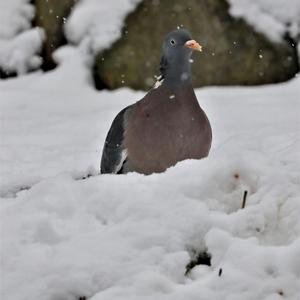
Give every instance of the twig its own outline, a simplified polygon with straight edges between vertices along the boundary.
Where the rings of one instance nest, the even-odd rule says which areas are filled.
[[[221,277],[222,273],[223,269],[222,271],[222,268],[220,268],[218,274],[219,277]]]
[[[246,189],[244,192],[242,205],[242,209],[244,209],[246,204],[247,196],[248,192]]]

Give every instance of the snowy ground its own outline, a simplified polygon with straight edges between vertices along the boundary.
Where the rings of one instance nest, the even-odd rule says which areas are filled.
[[[123,107],[141,98],[144,93],[123,89],[112,92],[94,90],[87,69],[75,50],[66,48],[57,53],[57,60],[63,63],[57,70],[44,74],[39,72],[0,83],[0,114],[1,272],[1,295],[4,300],[36,299],[43,300],[77,299],[81,295],[93,300],[155,299],[254,300],[300,299],[300,199],[299,195],[300,143],[300,77],[283,84],[249,88],[208,88],[196,90],[199,101],[210,118],[214,135],[213,148],[209,157],[200,161],[193,160],[181,162],[163,174],[147,176],[132,173],[127,175],[98,175],[100,156],[104,139],[113,117]],[[194,254],[206,250],[212,255],[212,267],[198,265],[185,277],[185,268]],[[241,209],[244,190],[248,191],[246,207]],[[84,180],[76,180],[87,173],[96,175]]]

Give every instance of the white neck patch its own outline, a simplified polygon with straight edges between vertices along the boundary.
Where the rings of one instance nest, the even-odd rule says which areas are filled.
[[[161,75],[157,77],[157,81],[155,83],[153,88],[155,89],[162,85],[162,84],[164,80],[162,75]]]

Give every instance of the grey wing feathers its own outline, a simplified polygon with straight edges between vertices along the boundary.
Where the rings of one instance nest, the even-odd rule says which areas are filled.
[[[101,174],[108,173],[118,173],[122,168],[123,164],[126,159],[126,150],[123,145],[124,135],[124,128],[125,112],[131,107],[129,106],[118,113],[118,114],[113,121],[109,131],[107,135],[103,149],[101,163]]]

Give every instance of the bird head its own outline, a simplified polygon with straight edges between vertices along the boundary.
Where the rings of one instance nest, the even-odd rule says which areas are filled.
[[[160,65],[160,71],[164,78],[169,76],[173,81],[177,78],[184,78],[187,76],[181,76],[184,75],[190,76],[190,58],[193,50],[202,51],[202,47],[193,39],[188,31],[183,29],[179,29],[169,33],[166,37],[163,43],[163,53]]]
[[[172,60],[173,57],[180,56],[184,57],[186,56],[190,56],[193,50],[200,51],[202,51],[202,47],[193,39],[188,31],[183,29],[179,29],[169,33],[166,37],[163,43],[163,54],[168,60]]]

